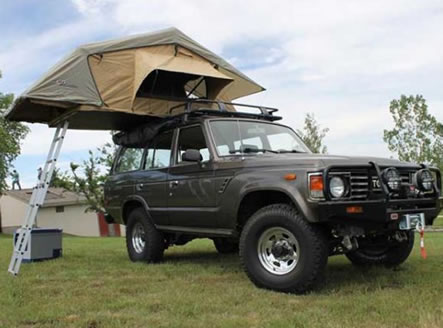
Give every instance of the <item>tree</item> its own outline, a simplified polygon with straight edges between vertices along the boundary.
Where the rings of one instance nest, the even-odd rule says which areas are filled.
[[[89,205],[86,211],[103,212],[105,211],[104,206],[104,200],[103,185],[107,176],[100,172],[100,156],[90,150],[88,160],[84,160],[80,165],[73,163],[70,164],[75,184],[75,190],[85,196]]]
[[[6,110],[12,103],[14,99],[13,94],[4,94],[0,92],[0,193],[6,189],[7,189],[6,179],[13,162],[20,153],[21,142],[29,132],[29,128],[21,123],[17,122],[11,122],[5,119],[4,116]],[[0,73],[0,79],[1,77],[1,71]]]
[[[89,206],[86,211],[104,212],[104,198],[103,185],[110,172],[112,165],[116,149],[116,146],[109,143],[107,143],[100,148],[97,148],[97,152],[89,151],[89,158],[80,164],[71,163],[71,170],[73,177],[73,183],[72,181],[73,190],[82,194],[86,197]],[[64,175],[64,177],[69,177],[68,175]]]
[[[97,149],[99,153],[98,162],[107,172],[109,174],[113,163],[115,154],[117,150],[117,146],[110,143],[105,143],[103,146]]]
[[[74,176],[69,175],[67,171],[63,172],[59,169],[55,168],[53,172],[51,181],[50,186],[50,187],[59,188],[63,188],[71,191],[75,191],[76,187],[75,186],[75,181],[73,177]]]
[[[323,153],[323,154],[327,153],[327,147],[323,144],[323,140],[329,130],[328,128],[321,129],[319,124],[317,122],[313,113],[308,113],[305,118],[303,130],[296,130],[304,142],[309,148],[312,152],[317,153]]]
[[[391,101],[389,109],[395,124],[394,128],[390,130],[384,130],[384,135],[383,139],[388,145],[388,149],[393,152],[397,153],[399,159],[405,161],[431,164],[436,166],[443,170],[443,124],[428,112],[428,107],[425,100],[422,95],[408,96],[402,95],[399,100],[395,99]]]

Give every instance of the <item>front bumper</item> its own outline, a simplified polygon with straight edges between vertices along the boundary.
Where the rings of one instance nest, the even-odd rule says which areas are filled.
[[[326,200],[317,202],[314,206],[317,218],[319,222],[326,222],[349,223],[360,225],[382,225],[397,228],[400,220],[405,214],[423,213],[425,216],[426,225],[431,225],[443,206],[443,197],[441,197],[440,189],[442,184],[440,171],[436,170],[437,180],[434,184],[434,195],[427,198],[405,198],[399,199],[391,198],[387,186],[383,183],[381,183],[382,198],[358,200],[342,200],[344,201],[331,200],[328,194],[328,174],[332,169],[341,168],[347,168],[347,166],[330,166],[322,172],[324,180],[324,192]],[[364,165],[359,168],[374,169],[380,182],[382,182],[381,170],[378,164],[370,161],[368,165]],[[350,211],[349,207],[358,207],[360,211]]]
[[[317,216],[321,222],[351,223],[361,225],[379,224],[394,223],[405,214],[424,213],[426,224],[431,226],[434,219],[440,211],[440,203],[434,199],[418,199],[392,200],[386,201],[385,199],[358,201],[326,201],[317,203]],[[349,213],[348,209],[351,207],[361,207],[361,213]]]

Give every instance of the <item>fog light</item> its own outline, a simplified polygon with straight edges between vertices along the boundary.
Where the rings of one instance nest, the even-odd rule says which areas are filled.
[[[431,191],[433,188],[434,178],[431,172],[427,169],[424,169],[417,171],[415,175],[415,184],[416,182],[418,188],[423,191]]]
[[[397,169],[396,169],[392,167],[384,170],[382,173],[383,182],[387,185],[390,191],[397,191],[400,189],[401,185],[401,177]]]

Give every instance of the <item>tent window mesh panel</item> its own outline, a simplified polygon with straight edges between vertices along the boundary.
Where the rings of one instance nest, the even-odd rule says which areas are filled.
[[[157,97],[162,98],[166,97],[171,98],[207,98],[207,89],[204,77],[196,75],[184,73],[159,70],[154,70],[148,75],[142,83],[136,95],[138,97],[156,98]]]
[[[64,206],[56,206],[55,210],[56,212],[57,213],[63,213],[64,211]]]

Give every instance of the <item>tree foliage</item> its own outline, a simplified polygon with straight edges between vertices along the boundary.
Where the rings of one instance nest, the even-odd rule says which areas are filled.
[[[104,212],[104,194],[103,185],[110,171],[112,165],[116,147],[109,143],[107,143],[95,152],[89,150],[89,158],[80,164],[71,163],[71,170],[73,177],[73,190],[84,195],[87,199],[88,205],[87,211]]]
[[[327,153],[327,147],[323,144],[323,140],[329,130],[328,128],[321,129],[320,125],[317,122],[313,113],[308,113],[305,118],[303,130],[296,130],[304,142],[309,148],[312,152],[317,153],[323,153],[323,154]]]
[[[436,166],[443,170],[443,124],[428,112],[428,107],[425,100],[422,95],[410,96],[402,95],[399,100],[395,99],[391,101],[389,109],[395,124],[394,128],[390,130],[384,130],[384,140],[388,145],[389,150],[396,153],[400,160],[419,163],[428,163]]]
[[[13,162],[20,153],[20,144],[29,131],[28,127],[18,122],[11,122],[5,119],[4,116],[7,108],[12,104],[14,97],[12,94],[4,94],[0,92],[0,193],[7,188],[6,179]],[[0,79],[1,77],[1,71],[0,73]]]
[[[85,196],[89,205],[86,211],[103,212],[105,211],[104,206],[104,200],[103,185],[107,176],[100,172],[100,157],[90,150],[88,159],[83,161],[80,165],[73,163],[70,165],[74,180],[75,191],[79,192]]]
[[[51,180],[50,187],[57,188],[63,188],[71,191],[75,191],[76,190],[75,181],[71,175],[67,172],[62,172],[59,168],[55,168],[53,172],[52,178]]]

